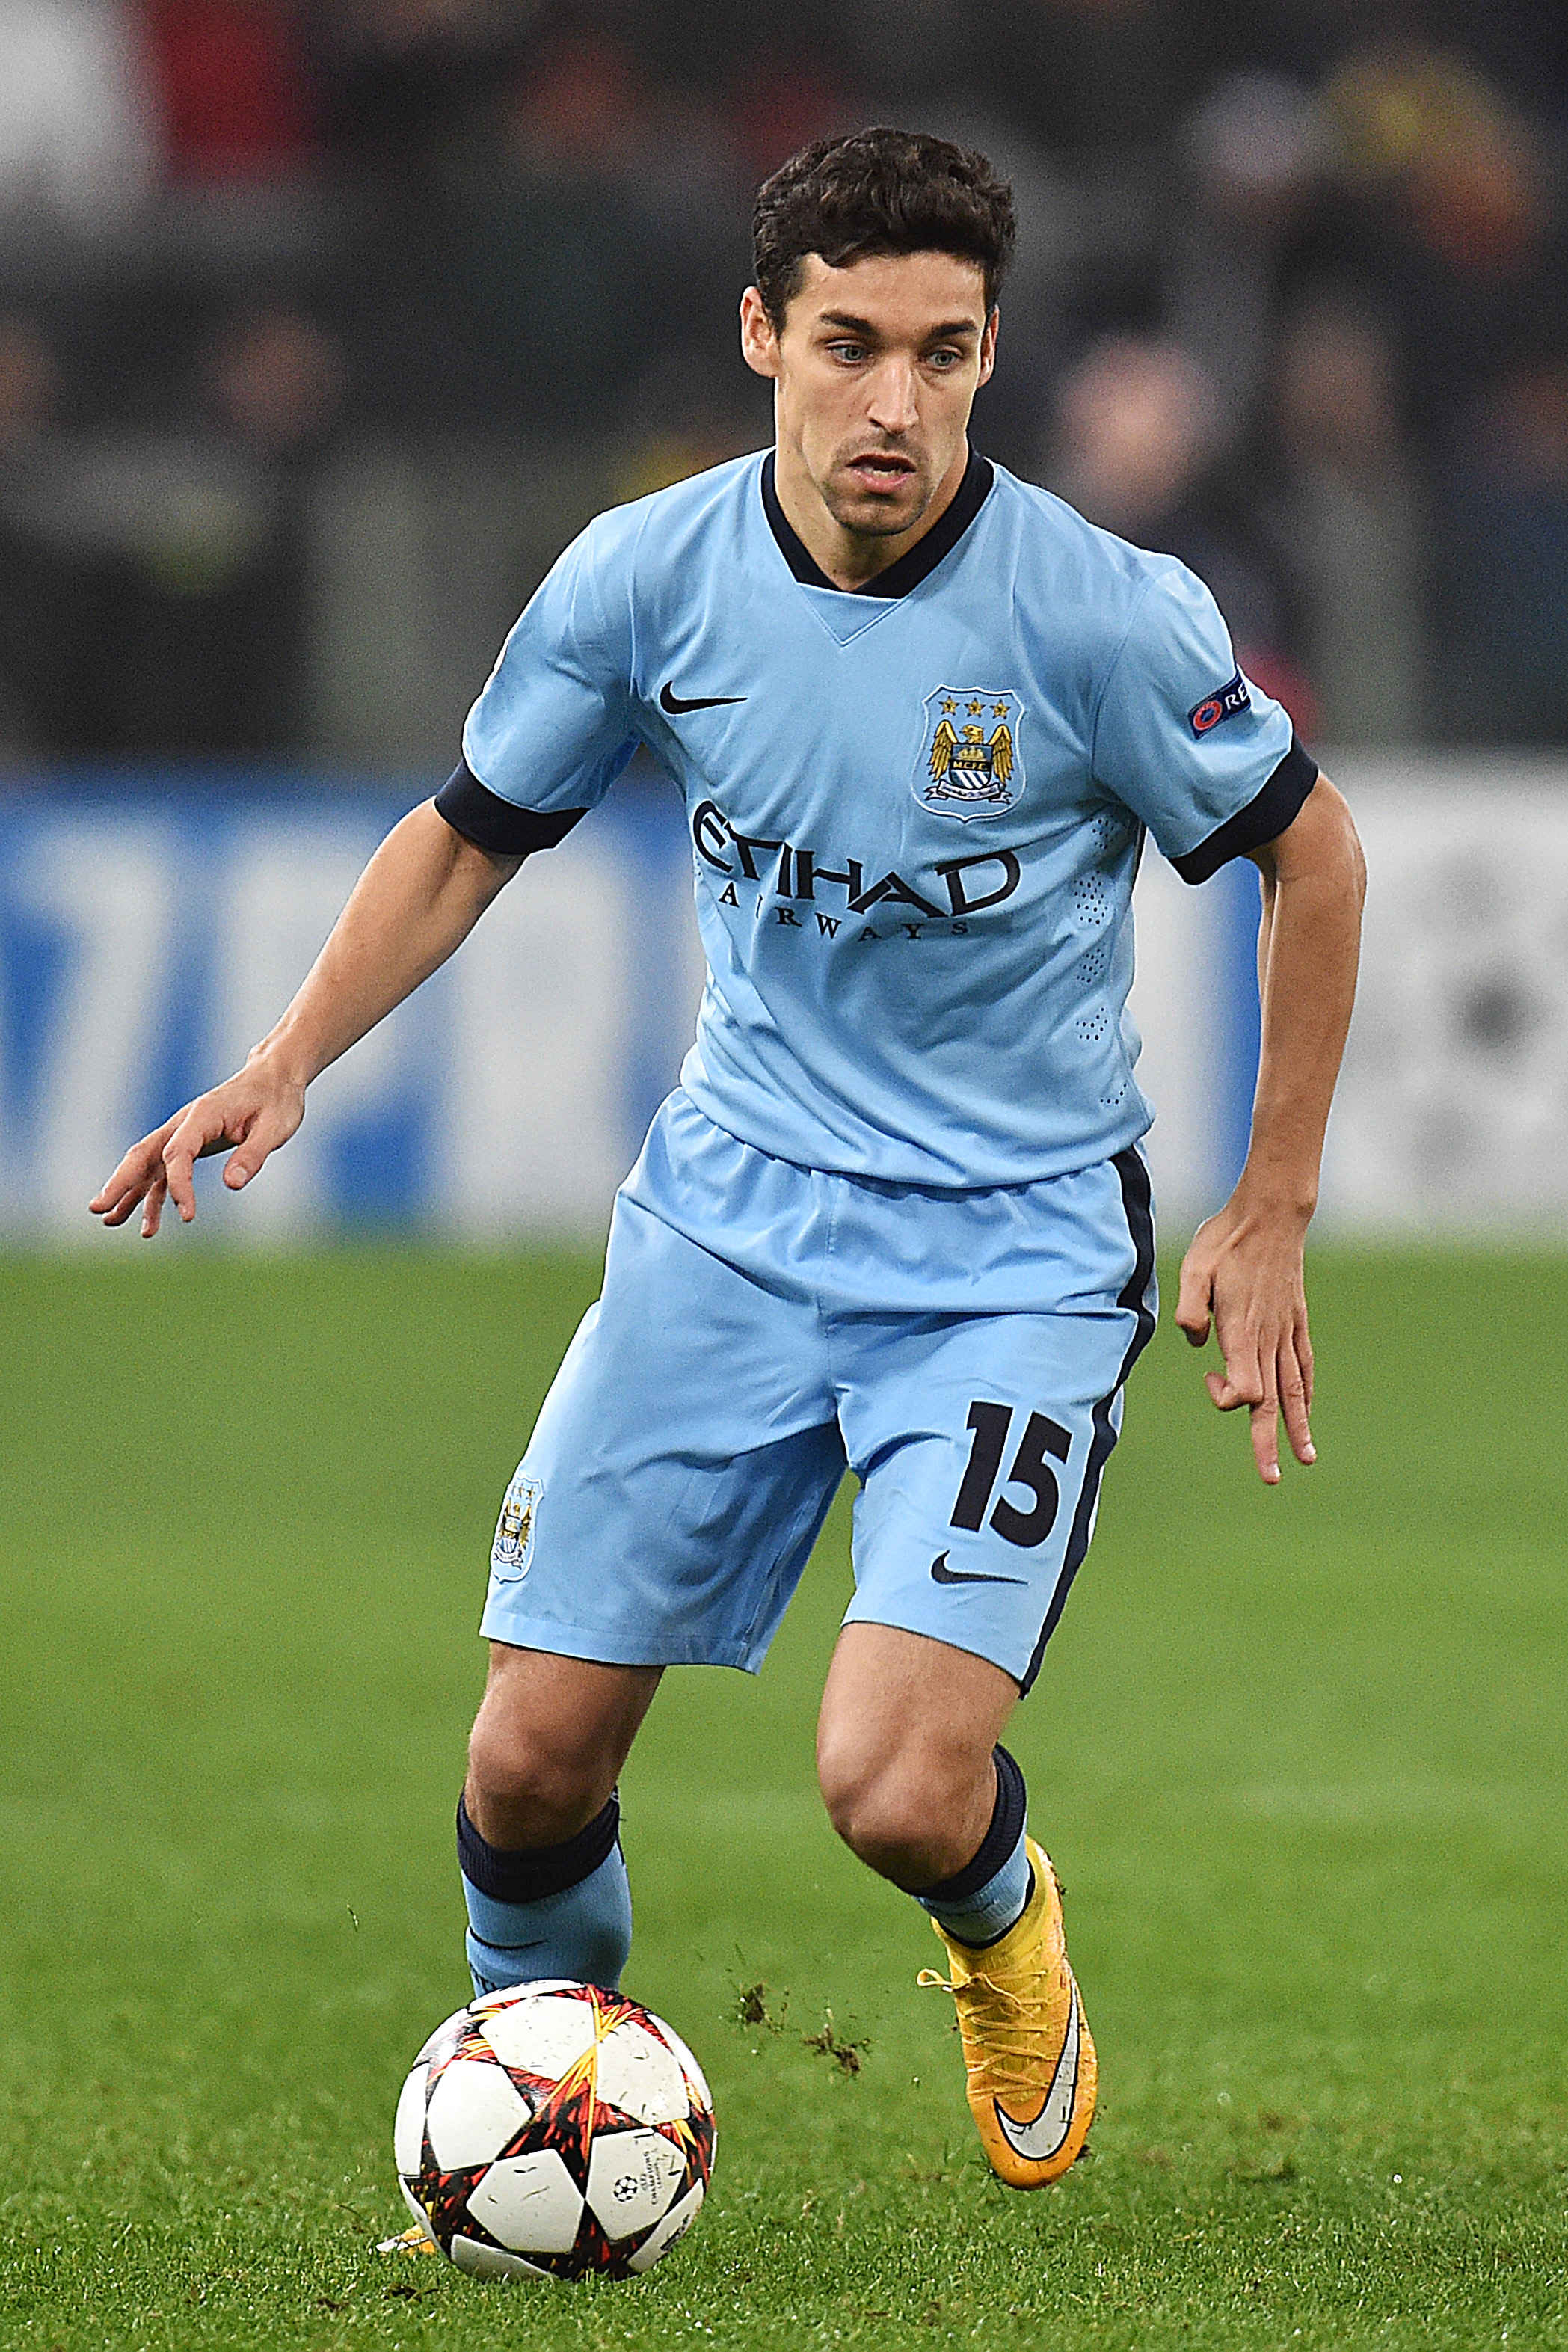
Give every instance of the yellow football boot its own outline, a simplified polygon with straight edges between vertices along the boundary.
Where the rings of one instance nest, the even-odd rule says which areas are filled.
[[[969,1948],[951,1938],[933,1921],[948,1954],[949,1977],[922,1970],[920,1983],[949,1990],[955,1998],[967,2073],[967,2095],[988,2162],[1001,2179],[1020,2189],[1044,2187],[1062,2177],[1081,2153],[1093,2116],[1097,2079],[1097,2057],[1065,1950],[1061,1900],[1052,1865],[1031,1838],[1026,1843],[1035,1885],[1024,1914],[1005,1937],[987,1948]]]
[[[428,2230],[416,2223],[401,2232],[378,2242],[376,2252],[382,2255],[413,2254],[418,2255],[435,2255],[439,2251]]]

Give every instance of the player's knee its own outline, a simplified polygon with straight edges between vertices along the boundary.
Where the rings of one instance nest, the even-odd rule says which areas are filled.
[[[488,1703],[481,1708],[469,1740],[468,1810],[482,1835],[494,1844],[514,1848],[550,1845],[569,1840],[601,1810],[609,1791],[597,1759],[549,1738],[547,1727],[533,1724]]]

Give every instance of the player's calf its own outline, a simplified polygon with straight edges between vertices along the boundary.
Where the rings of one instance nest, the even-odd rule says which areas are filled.
[[[992,1748],[1019,1696],[1017,1680],[984,1658],[894,1625],[854,1622],[841,1632],[823,1696],[817,1743],[818,1777],[824,1801],[839,1833],[867,1865],[907,1889],[944,1881],[970,1864],[987,1832],[997,1790]]]
[[[1016,1688],[983,1662],[888,1628],[850,1627],[824,1701],[818,1772],[835,1826],[861,1857],[909,1891],[931,1916],[947,1953],[946,1975],[923,1972],[921,1982],[946,1986],[955,1996],[966,2065],[967,2099],[989,2164],[1009,2186],[1035,2188],[1057,2180],[1081,2153],[1094,2112],[1097,2059],[1065,1951],[1059,1892],[1048,1858],[1026,1835],[1027,1790],[1018,1761],[1002,1747],[975,1749]]]
[[[965,1757],[960,1769],[945,1769],[936,1759],[902,1754],[880,1759],[853,1759],[831,1750],[819,1754],[819,1780],[827,1811],[840,1837],[868,1867],[904,1888],[946,1878],[970,1860],[985,1832],[993,1803],[993,1775],[989,1752],[982,1748],[974,1758]]]

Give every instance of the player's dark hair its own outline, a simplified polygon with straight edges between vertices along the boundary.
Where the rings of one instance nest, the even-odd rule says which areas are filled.
[[[815,252],[831,267],[843,267],[868,256],[936,251],[974,261],[983,269],[987,311],[993,308],[1013,249],[1017,231],[1011,190],[983,155],[928,134],[875,126],[846,136],[819,139],[800,151],[769,177],[758,191],[753,218],[754,279],[775,331],[781,329],[788,302],[799,288],[802,261]]]

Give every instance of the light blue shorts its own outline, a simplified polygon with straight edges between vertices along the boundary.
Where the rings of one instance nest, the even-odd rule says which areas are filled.
[[[1102,1473],[1120,1428],[1123,1382],[1155,1326],[1154,1235],[1148,1177],[1139,1151],[1028,1186],[964,1193],[812,1171],[766,1155],[714,1127],[680,1091],[664,1103],[614,1207],[603,1289],[570,1346],[503,1506],[481,1632],[503,1643],[613,1664],[760,1665],[847,1465],[861,1483],[852,1515],[855,1593],[845,1621],[890,1624],[978,1654],[1029,1687],[1092,1533]]]

